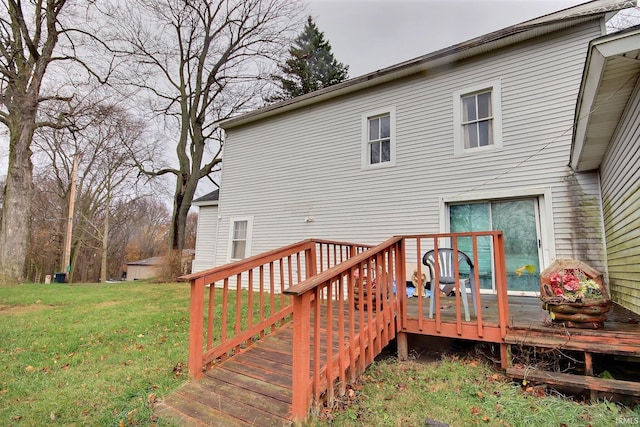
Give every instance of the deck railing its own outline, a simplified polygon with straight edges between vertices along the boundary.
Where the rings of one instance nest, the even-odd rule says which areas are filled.
[[[399,356],[407,355],[407,333],[499,342],[504,367],[507,359],[505,340],[508,317],[507,287],[503,236],[501,232],[474,232],[401,236],[392,238],[375,247],[330,241],[307,240],[244,260],[180,278],[191,283],[191,311],[189,357],[189,371],[192,378],[200,377],[204,369],[218,360],[224,360],[288,322],[293,321],[293,339],[292,416],[295,421],[305,419],[313,403],[332,402],[335,393],[344,394],[346,385],[356,379],[397,334]],[[429,270],[422,263],[423,254],[432,248],[435,252],[446,247],[467,252],[476,267],[482,255],[483,264],[490,263],[491,283],[498,300],[498,317],[489,321],[485,317],[483,295],[476,286],[472,291],[476,304],[475,316],[469,320],[463,320],[462,289],[456,285],[453,309],[444,314],[441,305],[443,296],[434,291],[435,304],[433,318],[428,317],[428,300],[419,290],[417,298],[406,298],[406,284],[415,269],[418,279]],[[462,274],[456,262],[453,275],[458,280]],[[473,270],[475,283],[480,283],[479,267]],[[438,278],[432,280],[432,289],[439,289]]]
[[[323,240],[307,240],[236,262],[179,278],[179,280],[191,282],[189,354],[189,372],[192,378],[201,377],[204,369],[218,360],[223,361],[291,320],[293,309],[290,297],[284,295],[284,290],[336,265],[369,248],[369,246]]]
[[[335,386],[339,386],[338,393],[344,394],[346,384],[355,380],[395,336],[396,300],[395,296],[397,280],[404,280],[403,239],[397,236],[377,246],[286,290],[286,294],[293,297],[294,336],[293,341],[293,395],[292,414],[294,419],[304,419],[312,403],[322,401],[324,397],[330,404],[334,398]]]
[[[420,279],[424,273],[431,282],[431,296],[435,301],[433,313],[429,317],[429,307],[430,301],[422,292],[418,292],[415,298],[407,298],[405,282],[400,284],[398,294],[402,296],[400,300],[400,315],[398,324],[399,353],[406,347],[406,333],[410,333],[500,343],[502,364],[506,366],[507,359],[506,350],[503,340],[506,334],[508,322],[508,305],[504,239],[502,231],[489,231],[485,232],[453,233],[404,236],[406,250],[405,257],[406,265],[415,269],[406,273],[410,281],[413,276]],[[441,292],[433,291],[441,288],[437,271],[434,279],[430,278],[428,267],[421,260],[428,250],[437,251],[444,248],[451,248],[455,254],[462,251],[469,256],[474,266],[473,270],[461,272],[458,262],[454,262],[455,297],[444,298]],[[471,290],[465,290],[466,296],[470,301],[468,310],[474,313],[468,321],[463,318],[464,314],[460,284],[460,278],[473,274],[469,279],[476,284]],[[485,316],[483,299],[492,293],[492,299],[497,300],[497,316]],[[484,281],[483,292],[480,292],[481,270],[483,270]],[[452,306],[453,310],[443,311],[443,305]],[[443,267],[436,264],[436,270]],[[436,261],[440,258],[435,256]]]

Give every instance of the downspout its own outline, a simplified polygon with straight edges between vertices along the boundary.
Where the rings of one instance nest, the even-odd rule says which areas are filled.
[[[603,259],[605,272],[603,272],[607,291],[611,297],[611,292],[609,279],[608,268],[608,250],[607,243],[605,222],[604,218],[603,197],[601,179],[601,171],[598,167],[597,174],[598,190],[600,213],[601,234],[602,238],[603,249]]]

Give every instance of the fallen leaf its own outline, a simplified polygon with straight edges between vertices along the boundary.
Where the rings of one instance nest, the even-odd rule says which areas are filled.
[[[29,365],[25,367],[25,372],[33,372],[37,370],[36,368],[30,365]]]
[[[150,393],[147,398],[147,407],[152,407],[157,401],[157,397],[155,393]]]
[[[51,411],[50,415],[50,419],[53,421],[55,421],[56,417],[53,411],[52,413]]]
[[[471,414],[476,415],[480,413],[480,408],[473,406],[471,409]]]

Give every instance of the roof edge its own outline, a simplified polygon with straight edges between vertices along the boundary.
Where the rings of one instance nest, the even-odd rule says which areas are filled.
[[[575,110],[573,132],[569,163],[572,169],[578,172],[588,170],[580,167],[580,163],[586,140],[587,130],[590,124],[591,112],[599,90],[601,81],[606,69],[607,59],[620,54],[619,48],[615,45],[622,45],[626,39],[636,38],[640,40],[640,24],[621,31],[599,37],[591,41],[589,45]]]
[[[637,0],[595,0],[520,23],[411,59],[319,90],[258,109],[238,116],[218,121],[216,125],[226,130],[262,119],[280,114],[394,80],[424,71],[452,62],[457,61],[502,48],[539,36],[577,25],[581,23],[600,18],[612,12],[635,6]]]

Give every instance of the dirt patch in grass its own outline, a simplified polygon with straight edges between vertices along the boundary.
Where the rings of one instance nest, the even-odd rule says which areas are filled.
[[[52,305],[47,305],[39,303],[34,304],[26,305],[4,305],[0,304],[0,313],[8,315],[20,315],[39,312],[55,307]]]
[[[103,308],[116,306],[121,304],[123,302],[120,300],[109,300],[111,301],[106,301],[99,303],[95,305],[95,308]]]

